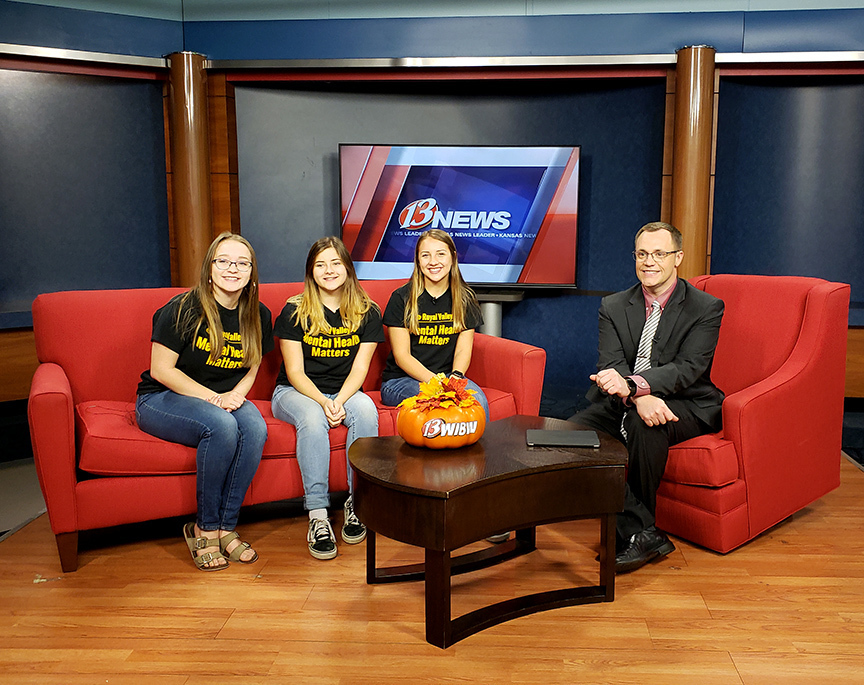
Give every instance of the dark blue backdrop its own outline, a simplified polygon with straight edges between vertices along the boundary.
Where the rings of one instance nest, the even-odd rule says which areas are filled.
[[[243,233],[254,245],[259,256],[262,281],[301,280],[308,246],[323,235],[339,235],[338,154],[338,143],[437,144],[581,145],[581,164],[577,285],[584,291],[615,291],[635,282],[631,253],[633,233],[645,222],[660,217],[665,79],[648,78],[586,81],[492,82],[414,84],[289,86],[238,85],[236,92],[239,152],[240,202]],[[598,298],[548,291],[530,293],[522,303],[505,305],[503,335],[544,347],[547,351],[547,389],[567,395],[581,396],[596,361]]]
[[[30,306],[37,293],[60,290],[163,286],[170,285],[170,273],[162,95],[162,83],[115,79],[0,70],[0,230],[4,243],[5,266],[0,271],[0,327],[30,326]]]
[[[720,88],[711,272],[807,275],[852,284],[852,322],[864,326],[864,269],[860,266],[864,248],[864,128],[860,114],[864,109],[864,77],[774,78],[723,78]]]

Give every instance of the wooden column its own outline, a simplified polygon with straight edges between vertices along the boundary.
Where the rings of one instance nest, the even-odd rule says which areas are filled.
[[[197,283],[203,258],[212,239],[212,217],[211,210],[207,91],[203,55],[184,52],[170,55],[169,90],[168,104],[170,117],[171,190],[173,229],[177,252],[177,285],[189,287]]]
[[[707,273],[708,265],[710,222],[711,157],[714,109],[715,50],[707,45],[682,48],[677,54],[673,143],[672,205],[671,221],[684,235],[684,260],[679,268],[679,275],[685,279]]]

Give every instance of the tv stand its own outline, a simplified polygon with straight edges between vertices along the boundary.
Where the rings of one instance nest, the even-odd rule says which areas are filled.
[[[484,321],[479,332],[497,337],[501,337],[502,329],[502,303],[507,302],[518,302],[522,300],[524,295],[524,291],[516,291],[503,290],[495,292],[479,292],[475,291],[479,302]]]

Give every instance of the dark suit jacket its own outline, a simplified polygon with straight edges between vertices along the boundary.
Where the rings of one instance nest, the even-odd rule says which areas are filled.
[[[661,316],[651,353],[651,368],[640,373],[650,385],[652,394],[664,399],[679,399],[692,401],[692,411],[708,425],[719,429],[721,409],[724,394],[711,381],[710,372],[724,309],[723,301],[690,285],[687,281],[680,279]],[[646,320],[644,297],[640,283],[632,288],[603,298],[599,313],[599,349],[598,370],[614,368],[623,376],[631,375],[642,330]],[[586,395],[593,403],[605,397],[594,384]]]

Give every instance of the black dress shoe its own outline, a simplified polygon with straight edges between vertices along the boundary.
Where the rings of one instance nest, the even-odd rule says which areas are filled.
[[[653,526],[634,535],[625,549],[616,555],[615,564],[616,573],[624,573],[636,570],[655,558],[665,556],[674,551],[675,547],[668,537]]]

